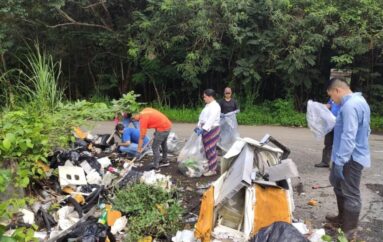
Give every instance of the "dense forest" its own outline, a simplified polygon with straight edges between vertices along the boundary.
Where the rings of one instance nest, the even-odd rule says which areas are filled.
[[[383,1],[367,0],[148,0],[1,0],[0,5],[0,85],[1,105],[5,104],[13,92],[13,87],[23,80],[19,72],[29,48],[37,42],[61,64],[55,68],[61,68],[60,85],[65,88],[65,96],[72,101],[79,98],[98,99],[117,98],[131,89],[141,94],[142,101],[173,107],[186,106],[195,106],[202,90],[209,87],[221,92],[226,85],[232,86],[243,107],[279,98],[293,100],[297,110],[304,110],[305,103],[309,98],[324,101],[326,94],[324,87],[332,68],[352,70],[351,84],[354,90],[362,91],[370,103],[375,114],[382,114],[383,79],[381,75],[383,71]]]

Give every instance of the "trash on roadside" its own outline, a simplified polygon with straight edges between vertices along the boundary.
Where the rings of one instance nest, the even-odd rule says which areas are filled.
[[[170,179],[170,176],[166,176],[162,174],[155,173],[154,169],[150,171],[147,171],[143,173],[140,179],[141,182],[148,185],[153,185],[159,187],[160,187],[165,190],[170,191],[172,183]]]
[[[88,183],[87,182],[84,171],[81,167],[71,166],[60,166],[58,167],[59,173],[59,182],[62,188],[68,185],[85,185]]]
[[[207,161],[202,141],[202,137],[197,135],[193,131],[193,133],[188,140],[178,155],[177,160],[179,162],[178,167],[181,172],[185,175],[189,177],[200,177],[204,173],[207,166]]]
[[[111,227],[111,233],[115,235],[119,232],[123,230],[125,227],[127,223],[127,218],[125,216],[121,216],[123,217],[118,218]]]
[[[309,234],[309,231],[306,225],[307,224],[301,223],[303,222],[300,222],[296,223],[292,223],[293,226],[303,235],[307,234],[308,232]]]
[[[34,213],[26,209],[20,209],[20,211],[23,215],[23,222],[27,224],[34,224],[35,218],[35,217]]]
[[[314,229],[312,233],[308,236],[308,240],[311,242],[323,242],[322,237],[323,236],[325,235],[325,230],[323,229]]]
[[[174,155],[178,155],[180,152],[183,146],[182,142],[174,132],[170,132],[168,138],[167,137],[167,142],[168,152]]]
[[[319,203],[314,199],[310,199],[308,203],[308,205],[313,206],[315,206]]]
[[[290,179],[283,180],[287,189],[280,186],[278,182],[268,180],[267,172],[270,166],[276,166],[281,164],[280,158],[284,152],[280,149],[265,145],[261,145],[258,141],[248,138],[244,138],[236,141],[221,160],[221,175],[204,194],[201,203],[199,219],[195,227],[195,235],[197,239],[206,240],[210,240],[211,236],[219,240],[245,241],[258,232],[261,228],[266,227],[277,221],[283,221],[291,224],[294,205]],[[293,170],[292,176],[297,175]]]
[[[273,223],[267,227],[261,229],[254,237],[250,239],[250,242],[266,242],[264,241],[271,242],[289,241],[300,242],[308,242],[308,241],[295,227],[288,223],[284,222],[275,222]]]
[[[103,167],[101,168],[106,168],[110,166],[111,165],[111,161],[108,157],[105,157],[97,159],[97,162]]]
[[[173,238],[172,236],[172,241],[175,242],[195,242],[196,240],[194,236],[194,232],[190,230],[185,230],[181,231],[177,231],[176,235]]]

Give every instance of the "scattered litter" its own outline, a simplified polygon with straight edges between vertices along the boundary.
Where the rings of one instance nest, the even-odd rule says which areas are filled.
[[[307,224],[305,224],[301,222],[297,223],[292,223],[293,226],[303,235],[307,234],[309,231],[306,225]]]
[[[102,179],[100,175],[97,171],[93,170],[91,170],[93,171],[89,173],[86,177],[88,184],[94,184],[101,185],[102,181]]]
[[[20,212],[24,213],[23,214],[23,222],[27,224],[34,224],[35,217],[33,212],[30,211],[26,209],[20,209]]]
[[[323,236],[325,235],[325,230],[323,229],[314,229],[310,236],[308,238],[310,242],[323,242],[322,237]]]
[[[74,166],[60,166],[58,167],[59,173],[59,182],[62,188],[63,187],[69,185],[86,185],[87,183],[85,175],[83,168]]]
[[[318,189],[332,187],[331,185],[327,185],[323,186],[318,184],[315,185],[314,186],[313,184],[312,189]]]
[[[310,199],[308,203],[308,205],[313,206],[315,206],[319,203],[314,199]]]
[[[140,179],[141,182],[148,185],[155,185],[155,186],[163,188],[165,190],[170,191],[172,182],[171,184],[170,176],[166,176],[162,174],[158,174],[153,170],[151,170],[143,173]]]
[[[260,230],[250,241],[251,242],[266,242],[264,241],[271,242],[289,241],[300,242],[307,242],[307,240],[295,227],[288,223],[282,222],[275,222],[269,226]]]
[[[172,241],[175,242],[192,242],[196,241],[195,237],[194,236],[194,232],[190,230],[185,230],[181,231],[177,231],[176,236],[172,237]]]
[[[108,157],[105,157],[97,159],[97,162],[103,167],[101,168],[106,168],[110,166],[111,165],[111,161]]]
[[[127,223],[127,219],[124,215],[123,217],[118,218],[111,227],[111,233],[115,235],[119,232],[123,230],[125,227]]]

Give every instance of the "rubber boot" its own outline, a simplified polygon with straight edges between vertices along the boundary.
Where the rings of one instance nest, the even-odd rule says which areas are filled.
[[[328,215],[326,215],[325,219],[332,223],[339,226],[342,225],[344,212],[343,206],[344,202],[344,200],[342,196],[336,196],[338,209],[338,215],[334,216]]]
[[[349,242],[350,241],[355,241],[358,224],[359,217],[360,211],[351,211],[345,210],[343,216],[343,220],[342,229],[346,236]]]

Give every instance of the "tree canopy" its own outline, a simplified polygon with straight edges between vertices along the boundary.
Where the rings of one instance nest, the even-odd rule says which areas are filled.
[[[18,80],[15,73],[9,75],[10,70],[18,68],[29,45],[37,40],[57,60],[61,60],[61,84],[65,89],[66,96],[70,99],[98,97],[118,97],[131,90],[142,93],[142,101],[174,106],[196,105],[202,90],[209,87],[221,92],[226,85],[232,86],[237,96],[245,106],[264,101],[279,98],[292,98],[297,109],[303,109],[306,101],[311,98],[324,100],[325,92],[324,85],[332,68],[352,69],[352,86],[354,90],[362,91],[372,105],[374,112],[383,113],[383,107],[378,104],[382,101],[383,87],[382,75],[383,27],[383,1],[368,0],[190,0],[1,0],[0,5],[0,83],[2,95],[12,91],[10,87]]]

